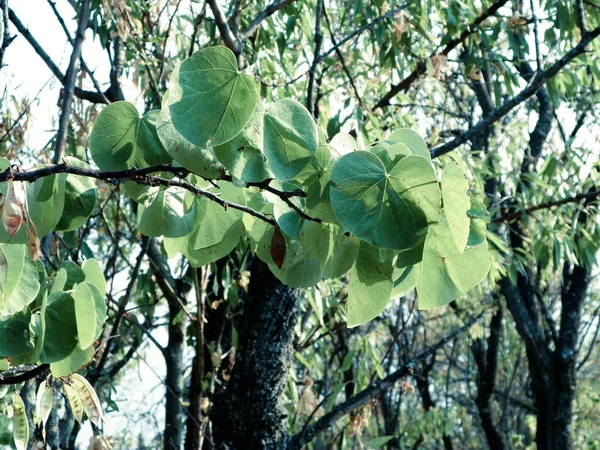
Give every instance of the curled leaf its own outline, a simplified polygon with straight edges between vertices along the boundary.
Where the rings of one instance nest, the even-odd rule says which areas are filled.
[[[8,180],[7,185],[7,192],[2,209],[2,223],[8,235],[12,238],[17,233],[20,228],[24,218],[22,202],[18,198],[14,183],[12,180]]]

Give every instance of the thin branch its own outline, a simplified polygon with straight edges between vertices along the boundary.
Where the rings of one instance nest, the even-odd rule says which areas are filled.
[[[486,311],[484,311],[471,319],[462,326],[437,342],[416,356],[411,359],[397,370],[383,379],[372,384],[368,387],[348,400],[338,405],[312,425],[306,427],[304,431],[291,437],[287,450],[298,450],[302,448],[316,437],[320,433],[332,426],[336,421],[358,408],[366,404],[394,385],[398,381],[412,374],[415,366],[429,357],[445,345],[467,330],[484,316]]]
[[[585,24],[585,15],[584,11],[583,2],[582,0],[575,0],[576,18],[577,24],[580,30],[582,36],[584,36],[587,32]]]
[[[401,11],[407,8],[409,4],[404,4],[374,19],[365,25],[355,30],[343,38],[325,52],[319,56],[317,62],[319,63],[349,41],[357,37],[364,32],[372,28],[379,23],[396,15]],[[272,83],[267,83],[261,80],[262,84],[268,87],[280,87],[290,85],[309,74],[310,69],[309,69],[290,80],[282,84]]]
[[[469,140],[484,128],[489,126],[497,121],[517,106],[532,96],[551,79],[555,76],[568,64],[574,59],[586,51],[586,47],[597,37],[600,35],[600,26],[584,36],[578,45],[574,47],[546,70],[537,74],[533,79],[531,83],[518,94],[505,102],[503,105],[496,109],[485,118],[453,140],[441,146],[435,148],[431,150],[432,159],[450,152]]]
[[[241,52],[241,44],[237,37],[234,34],[228,24],[227,19],[217,0],[206,0],[213,14],[214,19],[221,36],[226,46],[237,56],[238,58]]]
[[[190,45],[187,56],[191,57],[194,52],[195,43],[200,26],[205,17],[206,13],[206,8],[207,4],[205,0],[201,8],[201,10],[197,17],[194,25],[194,29],[192,35],[190,39]]]
[[[253,34],[264,20],[279,10],[295,2],[297,0],[279,0],[281,1],[276,1],[267,6],[266,9],[259,14],[257,16],[250,24],[245,31],[240,34],[240,40],[243,41],[245,40]]]
[[[310,67],[307,91],[306,105],[308,110],[314,118],[315,116],[315,109],[317,101],[313,102],[314,88],[315,79],[317,66],[319,62],[319,55],[322,43],[323,34],[321,30],[321,19],[323,7],[323,0],[317,0],[314,36],[314,54],[313,61]]]
[[[600,191],[593,191],[584,193],[569,197],[554,201],[550,201],[529,207],[516,212],[502,215],[493,219],[491,223],[508,223],[525,215],[529,215],[536,211],[553,208],[567,204],[573,203],[577,203],[583,200],[590,201],[600,196]]]
[[[89,67],[82,56],[80,56],[80,61],[82,66],[87,74],[88,74],[97,93],[102,97],[103,101],[107,104],[111,103],[102,90],[102,89]],[[51,0],[47,0],[48,3],[53,11],[55,16],[60,24],[70,44],[74,47],[74,42],[63,18],[58,11],[56,7],[56,2]]]
[[[34,50],[43,61],[53,74],[57,78],[61,84],[65,85],[66,81],[66,77],[62,73],[58,67],[37,41],[12,10],[9,8],[8,12],[10,20],[15,26],[19,32],[28,42]],[[97,92],[84,90],[75,86],[74,91],[74,95],[80,99],[87,100],[93,103],[105,103],[103,96],[99,95]]]
[[[9,24],[8,11],[8,0],[0,0],[0,20],[2,23],[3,29],[3,33],[0,37],[0,71],[4,65],[3,62],[6,50],[14,38],[10,36]]]
[[[73,49],[68,68],[66,73],[62,97],[62,107],[59,119],[59,124],[56,139],[53,159],[53,163],[56,164],[61,161],[64,155],[64,151],[67,141],[67,134],[72,108],[72,103],[74,96],[74,92],[77,75],[79,71],[78,63],[81,56],[81,49],[89,19],[89,14],[90,0],[82,0],[79,15],[77,28],[73,45]]]
[[[195,185],[185,180],[178,181],[174,179],[170,180],[155,176],[149,176],[153,173],[166,172],[182,178],[191,173],[186,169],[169,165],[157,165],[141,169],[132,169],[117,171],[105,171],[71,166],[63,164],[50,165],[39,169],[13,172],[10,168],[0,173],[0,183],[8,180],[33,182],[40,178],[56,174],[64,173],[99,179],[117,185],[127,181],[133,181],[141,185],[155,185],[180,187],[197,195],[205,197],[217,203],[225,208],[232,208],[254,216],[276,227],[276,221],[269,217],[248,207],[224,200],[214,193],[199,188]],[[305,219],[320,223],[320,219],[311,217],[305,214],[288,200],[292,197],[304,197],[305,193],[301,191],[284,192],[270,187],[267,181],[258,183],[250,183],[246,185],[264,189],[278,196]],[[229,181],[226,176],[225,181]]]
[[[4,141],[18,124],[23,117],[29,112],[29,108],[24,108],[22,112],[19,115],[14,121],[13,123],[0,138],[0,143]]]
[[[478,26],[496,13],[509,0],[500,0],[493,4],[467,27],[457,38],[451,40],[440,53],[433,52],[429,57],[432,58],[437,55],[442,55],[446,56],[460,44],[464,42],[469,36],[475,32]],[[425,61],[421,61],[409,75],[399,83],[392,86],[385,96],[374,105],[373,110],[390,105],[390,100],[399,93],[408,90],[420,76],[426,72],[427,68]]]
[[[333,46],[342,66],[342,68],[347,77],[350,84],[354,92],[360,106],[365,111],[365,106],[363,102],[362,98],[358,90],[354,79],[347,65],[344,57],[337,43],[327,12],[327,8],[323,4],[323,13],[327,26]]]

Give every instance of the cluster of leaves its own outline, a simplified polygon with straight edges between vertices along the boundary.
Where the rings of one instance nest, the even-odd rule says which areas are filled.
[[[469,185],[459,164],[447,164],[439,181],[425,142],[412,130],[399,130],[362,150],[351,136],[339,133],[328,143],[305,108],[293,99],[281,99],[267,106],[260,101],[258,80],[238,70],[234,54],[225,47],[208,47],[196,53],[174,70],[161,111],[152,111],[141,117],[133,105],[125,102],[112,103],[99,116],[90,138],[90,152],[95,162],[102,170],[122,170],[174,163],[193,173],[189,180],[204,193],[210,193],[235,206],[242,206],[275,219],[275,223],[222,206],[181,186],[143,186],[125,182],[125,191],[138,203],[137,218],[138,231],[148,236],[161,237],[169,257],[182,253],[194,267],[200,267],[228,254],[243,239],[283,283],[296,287],[312,287],[322,279],[338,278],[349,271],[348,324],[352,327],[376,317],[386,306],[391,295],[417,287],[421,309],[447,304],[484,279],[489,269],[486,236],[486,212],[481,200],[469,193]]]
[[[177,182],[174,173],[159,173],[158,185],[138,179],[123,182],[123,190],[137,204],[137,230],[148,237],[161,237],[168,256],[184,255],[194,267],[204,266],[228,254],[241,243],[251,249],[285,285],[310,288],[323,279],[339,278],[350,272],[348,295],[348,326],[355,326],[370,320],[383,311],[391,297],[416,287],[421,308],[436,307],[456,299],[486,277],[489,268],[486,234],[486,212],[481,200],[471,193],[463,169],[453,162],[445,166],[439,180],[426,144],[414,131],[402,129],[361,150],[353,137],[340,133],[327,142],[304,105],[286,98],[264,106],[259,95],[258,80],[238,70],[234,54],[224,46],[201,49],[174,71],[161,111],[152,111],[140,117],[134,105],[120,101],[107,106],[98,117],[90,137],[90,154],[100,170],[113,171],[173,164],[190,172],[185,183]],[[97,200],[95,179],[77,175],[53,174],[23,186],[14,181],[2,186],[4,230],[0,230],[2,279],[0,305],[0,356],[9,364],[48,363],[54,378],[68,377],[91,361],[106,318],[105,280],[97,260],[87,259],[81,266],[65,261],[48,276],[44,265],[38,261],[39,239],[53,231],[69,232],[82,227],[93,211]],[[66,165],[87,168],[84,162],[67,157]],[[2,168],[10,170],[10,162],[2,160]],[[74,413],[81,409],[70,400]]]

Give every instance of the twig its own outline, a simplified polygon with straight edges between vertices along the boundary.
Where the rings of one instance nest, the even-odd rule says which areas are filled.
[[[71,55],[70,62],[65,77],[62,99],[62,106],[57,134],[53,159],[53,163],[56,164],[62,160],[67,140],[67,134],[70,116],[71,116],[72,104],[76,80],[79,69],[77,66],[81,55],[81,48],[85,34],[89,18],[89,12],[90,0],[82,0],[80,9],[77,29],[73,43],[73,50]]]
[[[502,105],[491,113],[485,118],[453,140],[441,146],[435,148],[431,150],[431,157],[435,158],[445,154],[453,150],[469,140],[483,129],[489,126],[497,121],[517,106],[535,94],[542,86],[556,75],[568,64],[574,59],[585,52],[586,48],[590,42],[600,35],[600,26],[584,36],[578,45],[574,47],[561,58],[551,65],[547,70],[540,72],[535,76],[530,84],[515,96],[508,100]]]
[[[505,214],[493,219],[491,223],[506,223],[519,218],[525,215],[529,215],[539,210],[548,209],[567,204],[579,202],[582,200],[590,201],[600,196],[600,191],[591,191],[593,192],[584,193],[554,201],[550,201],[529,207],[517,212]]]
[[[61,84],[65,85],[66,81],[66,77],[62,73],[58,67],[37,41],[12,10],[9,7],[8,12],[10,21],[13,23],[19,32],[28,42],[42,60]],[[75,86],[74,91],[74,95],[81,99],[89,101],[93,103],[105,103],[103,96],[99,95],[97,92],[84,90]]]
[[[575,0],[576,18],[577,24],[580,30],[582,38],[587,32],[585,24],[585,15],[584,11],[583,2],[582,0]]]
[[[266,9],[259,14],[257,16],[250,24],[243,33],[240,34],[240,40],[243,41],[245,40],[253,34],[264,20],[279,10],[295,2],[297,0],[282,0],[280,1],[276,1],[267,6]]]
[[[201,24],[205,17],[207,4],[205,0],[202,5],[201,10],[196,19],[193,32],[190,41],[190,46],[188,52],[188,57],[191,57],[194,52],[195,41]]]
[[[80,56],[80,60],[81,64],[86,72],[89,76],[97,92],[102,98],[106,104],[111,103],[102,90],[92,71],[90,70],[83,57],[84,56]],[[74,47],[74,42],[64,20],[58,11],[56,7],[56,2],[51,0],[47,0],[48,3],[53,11],[55,16],[60,24],[70,44]]]
[[[321,18],[323,6],[323,0],[317,0],[314,37],[314,45],[315,43],[313,60],[309,72],[309,77],[307,89],[307,93],[306,106],[311,115],[315,116],[315,111],[316,101],[313,103],[314,88],[315,76],[318,63],[320,50],[322,43]]]
[[[461,43],[465,41],[469,36],[475,32],[477,27],[486,20],[497,12],[509,0],[500,0],[493,4],[462,32],[459,37],[451,40],[440,53],[433,52],[430,56],[430,59],[437,55],[442,55],[446,56]],[[390,100],[399,93],[408,90],[420,76],[426,72],[426,64],[422,60],[407,77],[397,84],[392,86],[388,93],[375,104],[373,110],[390,105]]]
[[[362,98],[358,90],[354,79],[347,65],[344,57],[336,41],[335,35],[332,29],[331,24],[327,12],[327,8],[323,4],[323,13],[327,26],[333,46],[342,66],[342,68],[348,79],[357,99],[360,106],[365,111],[365,106],[363,102]]]
[[[430,356],[445,345],[467,330],[484,316],[486,311],[484,311],[471,319],[464,325],[440,340],[435,344],[411,359],[397,370],[383,379],[372,384],[368,387],[348,400],[338,405],[312,425],[308,426],[303,431],[291,437],[287,450],[299,450],[311,441],[318,434],[324,431],[331,426],[342,417],[356,409],[364,405],[391,387],[398,381],[404,378],[412,373],[416,365]]]
[[[10,37],[9,23],[8,12],[8,0],[0,0],[0,5],[1,15],[0,20],[3,26],[3,33],[1,37],[0,56],[0,71],[4,65],[3,63],[4,57],[6,50],[14,38],[15,37]]]
[[[19,115],[14,121],[13,123],[0,138],[0,143],[4,141],[4,140],[12,131],[18,124],[21,119],[26,114],[29,112],[28,108],[24,108],[22,112]]]
[[[353,31],[339,41],[325,52],[320,55],[317,61],[319,63],[349,41],[383,21],[394,16],[408,7],[408,4],[404,4],[374,19],[365,25]],[[289,80],[282,84],[271,83],[267,83],[261,80],[262,84],[268,87],[280,87],[290,85],[309,74],[310,69]]]

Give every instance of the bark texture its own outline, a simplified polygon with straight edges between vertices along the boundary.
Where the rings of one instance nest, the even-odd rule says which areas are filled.
[[[229,383],[224,393],[215,399],[212,413],[214,440],[217,448],[228,449],[284,449],[287,436],[281,399],[293,353],[292,343],[294,326],[297,320],[300,291],[282,284],[270,271],[267,265],[256,258],[252,264],[249,292],[245,300],[243,316],[239,328],[239,343],[234,366]]]

